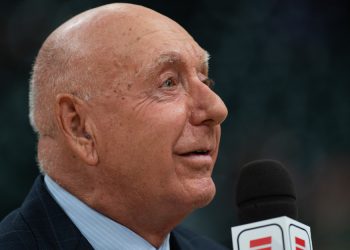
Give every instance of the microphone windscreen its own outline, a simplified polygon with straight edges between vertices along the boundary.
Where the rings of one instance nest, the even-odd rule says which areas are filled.
[[[296,193],[294,185],[290,176],[287,170],[280,162],[272,160],[259,160],[248,163],[242,167],[237,184],[236,202],[238,207],[238,215],[240,224],[246,224],[252,222],[283,216],[287,216],[293,219],[297,219]]]

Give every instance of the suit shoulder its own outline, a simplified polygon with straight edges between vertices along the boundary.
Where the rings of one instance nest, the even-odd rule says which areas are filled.
[[[225,247],[206,237],[200,235],[190,230],[185,228],[182,226],[177,226],[173,231],[174,237],[179,241],[187,241],[190,246],[194,249],[198,249],[205,250],[203,249],[218,250],[227,250],[229,249]]]
[[[32,233],[26,224],[20,213],[18,209],[12,212],[3,219],[0,223],[0,248],[5,250],[10,249],[28,249],[31,247],[32,250],[35,245],[35,240]]]

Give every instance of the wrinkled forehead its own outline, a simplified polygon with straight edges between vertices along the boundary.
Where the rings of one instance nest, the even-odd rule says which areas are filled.
[[[139,38],[139,40],[133,44],[134,46],[130,48],[130,53],[133,54],[142,61],[142,56],[148,63],[159,64],[177,62],[194,61],[192,62],[201,61],[207,62],[209,57],[208,53],[197,44],[193,39],[193,38],[186,33],[180,32],[176,32],[165,30],[159,30],[151,34]]]
[[[109,48],[105,47],[98,50],[98,57],[105,53],[104,59],[109,58],[109,61],[119,69],[123,70],[122,75],[131,79],[139,75],[153,73],[164,65],[176,64],[199,68],[204,72],[208,72],[208,62],[209,56],[207,52],[199,46],[195,40],[179,25],[170,19],[162,18],[159,20],[143,17],[135,20],[125,25],[120,29],[113,28],[107,35],[109,39]]]

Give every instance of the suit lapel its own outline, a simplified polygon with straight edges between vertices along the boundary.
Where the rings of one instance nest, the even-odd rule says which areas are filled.
[[[45,185],[43,176],[39,176],[36,180],[31,190],[20,209],[22,215],[32,232],[38,244],[39,249],[66,249],[64,250],[82,249],[86,250],[93,249],[91,246],[57,203],[56,203],[48,192]]]

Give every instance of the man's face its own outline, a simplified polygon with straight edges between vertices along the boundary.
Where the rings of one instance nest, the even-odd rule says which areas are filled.
[[[135,200],[135,204],[150,200],[162,206],[173,206],[197,208],[205,205],[212,200],[216,189],[211,176],[217,156],[220,138],[220,124],[227,115],[227,110],[221,99],[213,92],[208,84],[206,52],[185,32],[172,24],[156,26],[148,32],[141,32],[134,30],[128,41],[125,57],[119,55],[111,64],[111,68],[116,65],[123,70],[110,84],[101,96],[91,99],[91,111],[96,127],[97,148],[99,157],[99,164],[103,172],[102,178],[107,192],[118,192],[124,194],[127,199]]]

